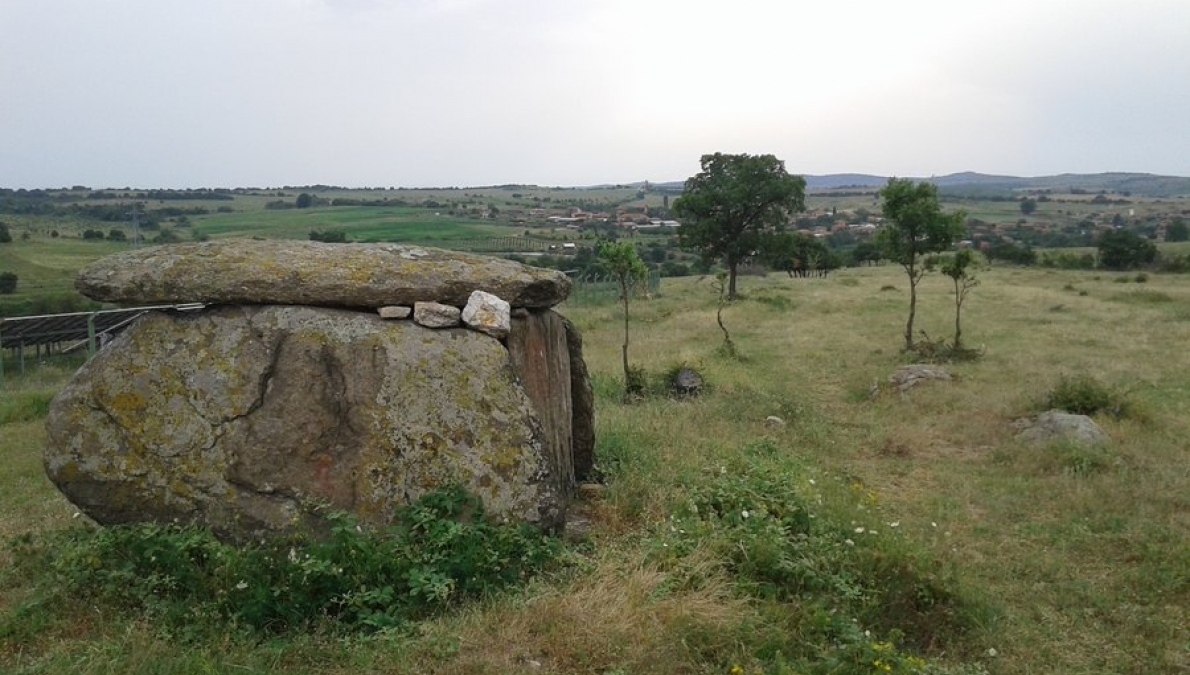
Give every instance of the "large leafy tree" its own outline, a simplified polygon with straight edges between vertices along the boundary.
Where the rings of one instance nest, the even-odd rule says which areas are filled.
[[[1152,263],[1156,258],[1157,252],[1156,245],[1136,233],[1121,229],[1108,231],[1101,234],[1097,241],[1097,245],[1100,265],[1106,269],[1117,270],[1125,270],[1139,267]]]
[[[924,256],[948,250],[965,232],[965,214],[961,212],[944,213],[941,209],[936,186],[926,181],[916,183],[912,180],[892,178],[880,192],[883,214],[888,223],[877,232],[877,243],[885,257],[901,265],[907,274],[910,286],[910,307],[904,335],[906,349],[914,349],[913,332],[917,298],[916,289],[921,279],[928,270]]]
[[[701,157],[701,172],[685,181],[683,194],[674,203],[674,212],[683,221],[679,233],[684,244],[698,250],[706,260],[722,260],[728,271],[728,300],[737,298],[737,273],[740,262],[760,249],[765,232],[782,229],[790,215],[804,209],[805,180],[787,173],[783,162],[772,155],[729,154],[715,153]]]

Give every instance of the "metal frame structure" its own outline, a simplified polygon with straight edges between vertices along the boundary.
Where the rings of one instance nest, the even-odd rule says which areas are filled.
[[[35,358],[54,353],[67,354],[85,347],[89,359],[97,352],[101,344],[133,323],[137,318],[150,311],[195,311],[206,307],[201,303],[162,305],[33,316],[0,318],[0,350],[7,348],[12,351],[22,374],[25,370],[25,351],[27,347],[35,347]],[[0,382],[4,376],[4,359],[0,356]]]

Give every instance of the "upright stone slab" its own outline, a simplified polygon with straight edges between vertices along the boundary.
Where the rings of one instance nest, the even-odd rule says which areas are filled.
[[[580,333],[571,321],[560,315],[565,329],[570,362],[572,419],[571,432],[572,436],[571,455],[576,481],[587,481],[592,477],[594,466],[595,435],[594,396],[592,384],[583,354],[583,341]]]
[[[53,401],[47,421],[46,470],[52,481],[89,516],[104,524],[152,520],[198,522],[234,538],[255,537],[321,523],[313,507],[320,504],[355,512],[368,522],[386,523],[394,509],[441,485],[460,483],[480,496],[492,515],[556,528],[564,521],[563,480],[572,470],[568,461],[557,467],[556,440],[527,391],[533,378],[516,376],[508,351],[496,338],[465,329],[428,330],[409,322],[385,321],[374,313],[300,307],[226,307],[185,316],[152,312],[102,350]],[[564,375],[557,366],[519,363],[520,372],[541,372],[548,388]],[[560,332],[547,326],[542,339]]]
[[[507,343],[512,365],[537,413],[542,422],[546,453],[551,458],[550,464],[557,467],[554,487],[562,494],[571,495],[575,481],[572,457],[572,431],[573,407],[572,402],[570,356],[565,327],[562,318],[552,311],[531,312],[525,317],[513,319]]]

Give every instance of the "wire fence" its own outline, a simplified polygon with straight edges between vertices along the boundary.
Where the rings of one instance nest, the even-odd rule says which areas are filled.
[[[573,285],[569,301],[580,304],[597,304],[618,300],[620,296],[620,289],[618,280],[613,275],[599,274],[584,274],[572,278]],[[634,293],[638,296],[646,294],[655,295],[659,293],[661,288],[661,274],[659,270],[651,270],[646,281],[634,286]]]

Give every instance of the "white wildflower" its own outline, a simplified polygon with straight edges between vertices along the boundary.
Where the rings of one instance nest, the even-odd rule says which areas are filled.
[[[854,546],[854,542],[850,539],[845,539],[844,542],[847,546]]]
[[[238,590],[243,590],[247,588],[248,588],[248,583],[245,581],[241,580],[240,582],[236,584],[235,588]]]
[[[888,523],[888,524],[890,528],[895,528],[899,527],[900,523],[899,521],[895,521]]]
[[[747,510],[743,510],[741,514],[743,519],[748,519],[750,515],[749,511]]]

